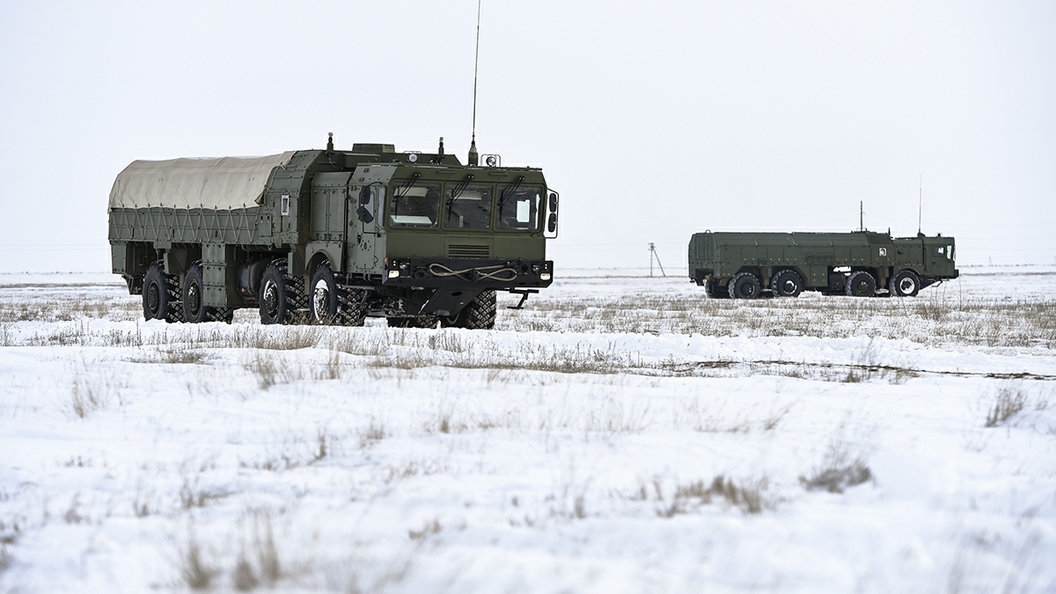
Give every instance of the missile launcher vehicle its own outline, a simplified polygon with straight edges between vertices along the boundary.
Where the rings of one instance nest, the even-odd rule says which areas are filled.
[[[236,308],[257,308],[263,324],[315,323],[360,326],[368,316],[386,318],[390,326],[492,328],[496,317],[496,290],[520,295],[519,310],[531,294],[553,283],[553,262],[546,259],[546,241],[557,236],[559,194],[548,187],[540,168],[502,166],[498,155],[477,155],[474,143],[467,166],[444,150],[442,137],[436,153],[396,152],[392,144],[355,144],[350,151],[334,150],[332,134],[325,150],[299,150],[264,157],[135,161],[118,175],[109,198],[109,232],[113,272],[124,277],[130,294],[142,296],[144,318],[178,322],[230,321]]]
[[[765,295],[794,297],[804,290],[859,296],[914,296],[924,287],[958,277],[959,273],[955,266],[955,243],[952,237],[918,235],[906,238],[894,238],[889,234],[865,231],[846,233],[740,233],[708,231],[692,235],[688,249],[689,273],[691,280],[704,287],[709,297],[750,299]]]

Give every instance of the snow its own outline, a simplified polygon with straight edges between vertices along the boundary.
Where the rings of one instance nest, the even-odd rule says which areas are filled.
[[[262,327],[250,311],[239,311],[233,324],[175,325],[141,321],[138,298],[127,295],[121,278],[106,274],[0,275],[0,592],[138,592],[154,589],[403,592],[948,592],[1056,591],[1056,333],[1053,326],[1056,268],[964,269],[961,278],[907,299],[862,299],[805,294],[796,299],[710,300],[682,275],[650,279],[638,271],[567,271],[519,312],[501,309],[495,331],[390,329],[373,319],[363,328]],[[825,471],[846,471],[845,478],[808,488]],[[1021,409],[988,424],[1001,403]],[[500,307],[515,304],[518,297],[500,294]]]

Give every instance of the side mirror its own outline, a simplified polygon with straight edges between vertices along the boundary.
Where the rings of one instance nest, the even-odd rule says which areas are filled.
[[[372,205],[373,193],[369,185],[362,187],[359,193],[359,207],[356,209],[356,213],[360,221],[364,223],[370,223],[374,220],[374,216],[368,207]]]
[[[547,202],[547,208],[548,214],[546,222],[546,230],[544,234],[549,240],[557,237],[559,193],[552,191],[548,193]]]
[[[356,212],[359,219],[364,223],[371,223],[374,219],[373,215],[362,205],[357,208]]]

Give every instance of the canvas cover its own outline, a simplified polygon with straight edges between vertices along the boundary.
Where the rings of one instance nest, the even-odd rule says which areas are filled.
[[[291,151],[280,154],[261,157],[185,158],[160,161],[135,160],[117,176],[109,198],[109,209],[158,207],[179,208],[206,208],[220,210],[231,210],[256,206],[262,203],[265,187],[274,167],[285,167],[295,153]]]

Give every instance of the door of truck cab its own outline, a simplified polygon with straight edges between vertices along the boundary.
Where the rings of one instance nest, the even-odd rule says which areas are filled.
[[[953,267],[954,249],[952,238],[936,237],[924,239],[924,258],[926,270],[928,274],[937,275],[949,274]]]
[[[395,165],[368,164],[357,167],[349,182],[349,194],[348,224],[347,259],[350,271],[367,274],[379,274],[384,268],[382,261],[385,253],[385,243],[382,212],[388,192],[387,185],[395,170]]]

